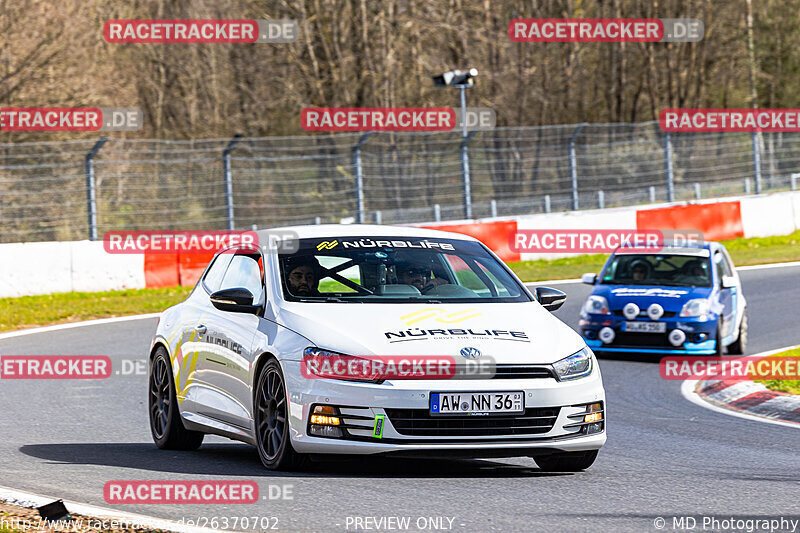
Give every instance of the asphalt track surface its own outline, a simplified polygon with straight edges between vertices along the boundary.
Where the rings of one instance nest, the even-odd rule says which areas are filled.
[[[313,465],[310,471],[294,474],[272,473],[262,468],[254,447],[210,436],[198,452],[158,451],[150,437],[146,405],[146,376],[114,376],[105,380],[41,380],[1,382],[0,485],[106,507],[102,489],[107,480],[204,480],[227,479],[255,480],[265,496],[272,486],[291,486],[293,500],[265,500],[249,505],[117,505],[120,510],[176,520],[204,517],[275,517],[280,531],[354,531],[354,517],[410,517],[410,531],[419,531],[416,521],[440,516],[451,531],[656,531],[655,518],[663,516],[670,531],[673,517],[693,516],[702,531],[702,517],[757,519],[783,516],[800,518],[800,434],[797,429],[733,417],[692,404],[680,395],[680,381],[663,381],[653,360],[600,360],[608,399],[608,441],[591,470],[576,474],[541,474],[531,459],[475,460],[422,460],[371,458]],[[750,320],[750,354],[800,342],[800,266],[741,272]],[[0,354],[33,355],[109,354],[118,369],[122,359],[142,358],[146,353],[157,321],[153,318],[33,334],[0,340]],[[591,288],[578,284],[564,284],[569,300],[556,314],[575,328],[579,308]]]

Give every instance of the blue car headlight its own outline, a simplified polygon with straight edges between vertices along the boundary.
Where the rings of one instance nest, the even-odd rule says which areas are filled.
[[[701,317],[707,315],[710,311],[710,302],[708,299],[700,298],[698,299],[693,299],[686,302],[683,307],[680,313],[679,317]]]
[[[592,373],[594,355],[591,349],[587,346],[581,350],[563,359],[556,362],[552,365],[560,381],[572,380],[588,376]]]
[[[583,308],[584,313],[591,314],[602,314],[606,315],[610,314],[609,306],[606,298],[598,295],[590,295],[584,305]]]

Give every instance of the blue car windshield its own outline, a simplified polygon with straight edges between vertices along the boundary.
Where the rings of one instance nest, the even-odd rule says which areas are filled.
[[[300,239],[294,253],[279,255],[284,297],[291,301],[354,303],[416,303],[428,301],[441,301],[469,303],[530,302],[529,295],[507,268],[477,242],[434,238],[378,237],[361,237]]]
[[[710,258],[693,255],[647,254],[620,254],[613,257],[609,262],[602,276],[601,284],[616,285],[641,285],[664,286],[697,287],[711,287]]]

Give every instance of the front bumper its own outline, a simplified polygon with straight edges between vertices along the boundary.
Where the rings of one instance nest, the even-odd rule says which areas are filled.
[[[376,384],[305,378],[300,374],[300,362],[282,361],[289,398],[289,412],[292,446],[301,453],[349,454],[371,454],[451,451],[455,454],[471,456],[532,455],[560,452],[597,450],[605,443],[607,410],[604,406],[603,427],[601,432],[586,434],[582,428],[574,426],[576,415],[583,412],[585,404],[600,402],[605,406],[605,396],[599,370],[596,366],[591,376],[573,381],[559,382],[552,378],[530,379],[442,380],[397,380]],[[442,430],[441,434],[429,431],[420,435],[403,423],[399,414],[414,411],[415,416],[428,416],[430,392],[499,392],[503,391],[524,391],[526,413],[518,416],[536,418],[537,410],[546,411],[552,423],[536,434],[518,434],[517,423],[510,427],[501,427],[478,431],[479,435],[458,436],[458,431]],[[308,435],[308,422],[314,404],[334,405],[339,408],[343,422],[348,426],[346,438],[327,438]],[[375,418],[385,416],[382,438],[375,437],[373,433]],[[491,424],[492,417],[469,417],[469,422],[485,419]]]
[[[701,318],[693,317],[687,318],[673,317],[660,321],[666,323],[666,331],[662,333],[630,333],[624,331],[627,319],[614,315],[602,315],[590,314],[582,317],[579,324],[581,334],[589,347],[596,352],[625,353],[646,353],[670,355],[712,355],[716,354],[717,332],[717,316],[713,314]],[[672,330],[681,330],[687,338],[682,344],[676,346],[669,342],[668,335]],[[606,344],[598,338],[600,330],[605,327],[609,327],[614,330],[614,340]],[[638,317],[634,322],[650,322],[648,318]]]

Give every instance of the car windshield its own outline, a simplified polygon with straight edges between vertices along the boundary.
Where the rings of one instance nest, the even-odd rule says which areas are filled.
[[[283,291],[286,299],[292,301],[366,303],[412,303],[441,301],[470,303],[491,302],[527,302],[532,300],[506,268],[478,242],[435,238],[378,237],[346,237],[348,238],[300,239],[291,248],[295,253],[279,255]]]
[[[610,261],[605,270],[601,280],[601,284],[677,286],[711,287],[710,262],[708,258],[694,255],[644,254],[624,254],[614,256]]]

